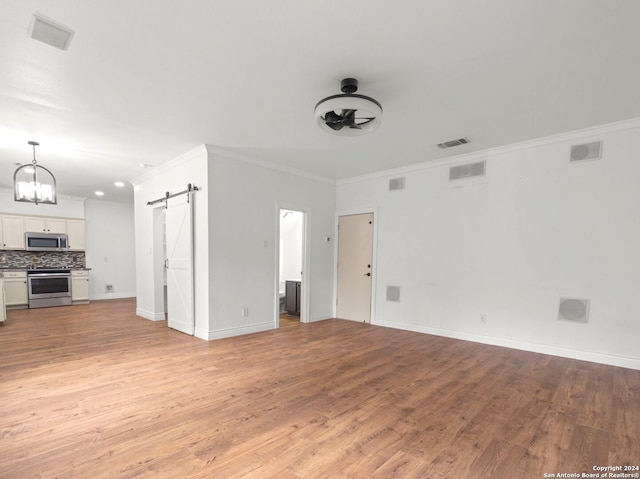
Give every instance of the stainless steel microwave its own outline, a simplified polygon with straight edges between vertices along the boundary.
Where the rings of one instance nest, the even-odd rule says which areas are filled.
[[[46,233],[42,233],[26,232],[25,237],[26,251],[68,251],[68,238],[66,234]]]

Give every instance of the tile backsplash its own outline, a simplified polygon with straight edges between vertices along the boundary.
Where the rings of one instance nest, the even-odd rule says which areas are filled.
[[[0,268],[32,268],[36,267],[43,268],[86,268],[85,252],[81,251],[73,252],[33,252],[6,250],[0,252]]]

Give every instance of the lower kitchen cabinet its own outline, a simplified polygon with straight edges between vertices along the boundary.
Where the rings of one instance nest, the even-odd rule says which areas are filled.
[[[71,270],[71,285],[72,303],[78,303],[82,302],[87,303],[89,302],[89,270]]]
[[[5,305],[9,309],[27,308],[28,303],[28,298],[27,275],[26,271],[12,271],[4,273]]]
[[[4,281],[3,276],[4,275],[0,274],[0,322],[4,322],[6,318],[5,303],[4,296],[5,298],[4,285]]]

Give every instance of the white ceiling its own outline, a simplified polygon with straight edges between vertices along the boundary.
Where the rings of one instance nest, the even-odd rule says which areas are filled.
[[[32,153],[27,140],[39,141],[38,162],[55,172],[61,194],[90,197],[97,188],[103,190],[107,201],[132,201],[131,185],[119,190],[112,185],[115,180],[129,181],[145,173],[140,164],[159,165],[203,143],[334,180],[626,119],[640,117],[640,2],[636,0],[396,0],[303,1],[297,0],[81,0],[0,0],[0,187],[11,187],[15,163],[29,163]],[[320,99],[339,92],[339,81],[348,75],[360,79],[359,93],[376,98],[385,108],[381,127],[370,135],[348,138],[325,134],[314,123],[313,108]],[[75,30],[75,36],[67,52],[28,38],[27,29],[33,12],[39,12]],[[446,151],[435,148],[437,143],[465,136],[473,143]]]

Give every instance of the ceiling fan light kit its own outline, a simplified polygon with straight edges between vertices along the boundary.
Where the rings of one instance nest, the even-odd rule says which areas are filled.
[[[341,94],[330,96],[317,103],[315,107],[315,116],[317,124],[323,131],[342,136],[355,136],[369,133],[378,128],[381,122],[382,110],[381,104],[372,98],[355,93],[358,87],[358,80],[351,78],[346,78],[341,81]]]

